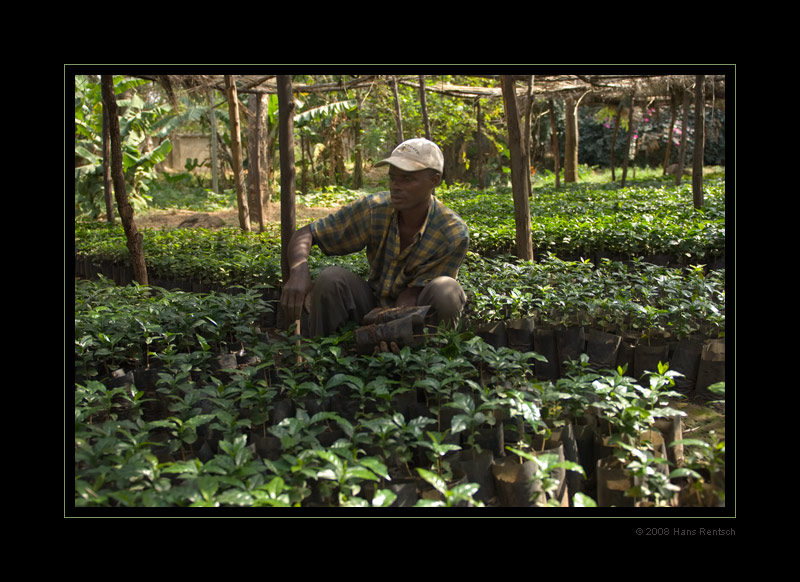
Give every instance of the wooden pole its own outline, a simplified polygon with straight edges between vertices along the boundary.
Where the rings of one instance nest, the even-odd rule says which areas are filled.
[[[629,109],[628,132],[627,141],[626,139],[625,155],[623,159],[621,186],[623,189],[626,185],[627,172],[630,160],[630,153],[632,141],[632,137],[634,133],[634,117],[635,95],[631,94]]]
[[[277,75],[279,111],[279,140],[281,179],[281,233],[282,255],[281,260],[283,281],[287,281],[289,277],[288,252],[289,242],[296,228],[295,199],[295,183],[296,175],[294,149],[293,122],[295,107],[293,96],[291,76],[287,75]]]
[[[114,197],[111,173],[111,155],[110,134],[108,113],[108,109],[104,106],[103,111],[102,142],[103,146],[103,170],[104,196],[106,208],[106,219],[107,223],[113,223],[115,218],[114,207]]]
[[[616,169],[615,162],[615,148],[621,122],[621,117],[623,108],[623,104],[621,101],[618,106],[616,114],[614,117],[614,129],[611,140],[610,147],[610,158],[611,180],[613,183],[616,179],[615,174]]]
[[[674,92],[671,92],[671,103],[670,101],[671,117],[665,155],[663,163],[663,170],[662,175],[667,175],[667,169],[670,165],[671,150],[675,125],[677,108],[676,99]]]
[[[394,102],[394,109],[396,125],[396,145],[398,145],[404,141],[404,137],[402,121],[402,113],[400,105],[398,86],[396,76],[391,76],[391,84]]]
[[[703,181],[704,146],[705,136],[705,93],[704,89],[705,79],[705,75],[697,75],[695,87],[695,123],[692,184],[694,208],[700,209],[704,204]]]
[[[419,75],[419,81],[420,85],[419,89],[420,101],[420,106],[422,114],[424,130],[425,130],[425,138],[432,141],[430,124],[428,115],[426,95],[425,75]]]
[[[685,166],[686,155],[688,144],[688,124],[690,104],[690,94],[688,88],[683,88],[683,100],[682,123],[681,132],[682,130],[678,166],[675,178],[675,185],[680,186],[682,179]]]
[[[567,96],[565,103],[565,135],[564,158],[564,182],[571,183],[577,182],[578,178],[578,134],[577,111],[577,102],[575,98],[571,96]]]
[[[238,209],[240,228],[245,231],[251,231],[248,203],[245,189],[242,165],[241,140],[241,134],[238,103],[238,95],[233,75],[224,75],[227,93],[231,127],[231,148],[233,160],[233,167]]]
[[[212,192],[219,193],[218,165],[218,146],[217,129],[214,100],[214,89],[208,89],[209,117],[209,121],[211,129],[211,159],[212,181]]]
[[[480,98],[476,98],[476,105],[477,129],[476,137],[477,145],[477,166],[478,184],[480,189],[485,189],[485,182],[483,164],[484,158],[482,134],[483,134],[483,115],[480,103]]]
[[[127,246],[130,253],[134,280],[141,285],[148,285],[148,278],[143,248],[143,237],[136,227],[133,209],[128,199],[123,170],[120,130],[117,105],[112,75],[101,75],[101,89],[104,107],[108,114],[111,161],[111,173],[114,186],[114,193],[127,242]]]
[[[555,114],[555,106],[552,97],[549,101],[551,134],[552,134],[552,141],[551,145],[554,164],[555,188],[560,188],[560,149],[557,130],[557,126]]]
[[[525,159],[520,126],[520,120],[517,107],[514,81],[512,76],[502,75],[501,82],[509,139],[509,146],[511,157],[511,172],[515,214],[516,234],[516,254],[519,259],[533,261],[532,235],[529,198],[526,190],[527,182],[524,172],[529,171],[525,166]]]
[[[526,107],[524,117],[524,130],[522,140],[526,171],[525,170],[526,189],[528,197],[532,195],[531,172],[532,169],[531,164],[532,159],[531,144],[531,120],[533,105],[533,93],[534,75],[531,75],[528,80],[526,100]]]
[[[249,163],[247,175],[249,204],[251,212],[251,221],[257,221],[261,232],[265,231],[265,215],[264,211],[269,202],[266,175],[266,161],[267,141],[266,137],[267,129],[267,94],[250,94],[248,106],[250,115],[248,138],[248,153]]]

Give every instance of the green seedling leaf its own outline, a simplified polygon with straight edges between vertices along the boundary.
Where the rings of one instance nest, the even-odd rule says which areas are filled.
[[[596,501],[590,497],[583,493],[579,492],[573,496],[573,507],[597,507]]]
[[[161,472],[183,474],[191,476],[195,476],[200,474],[202,470],[202,462],[196,458],[190,460],[165,463],[161,468]]]
[[[446,481],[436,473],[425,468],[418,467],[416,470],[422,478],[437,490],[441,495],[446,495],[447,491]]]
[[[451,424],[451,432],[455,434],[468,429],[470,425],[471,419],[468,415],[460,414],[452,417]]]
[[[190,418],[183,423],[184,430],[188,428],[195,429],[200,426],[209,422],[216,418],[217,414],[202,414]]]
[[[477,483],[465,483],[456,486],[449,490],[449,497],[451,497],[455,500],[471,500],[473,495],[479,491],[480,487]]]
[[[688,468],[680,468],[672,471],[669,475],[670,479],[687,477],[698,480],[701,479],[700,474],[693,470]]]
[[[353,467],[348,467],[345,473],[345,479],[353,478],[371,481],[378,481],[381,479],[377,475],[365,467],[359,466],[355,466]]]
[[[205,501],[211,501],[219,488],[219,483],[218,479],[212,476],[201,476],[195,481],[199,491]]]
[[[388,507],[392,505],[398,496],[392,491],[388,489],[382,489],[375,492],[371,503],[373,507]]]
[[[338,475],[344,474],[344,465],[341,459],[335,454],[328,451],[318,450],[315,453],[330,464],[333,465],[333,470],[326,469],[326,470],[319,472],[321,477],[331,479],[338,480]]]
[[[377,475],[387,480],[390,480],[390,478],[387,467],[379,460],[373,457],[366,457],[359,459],[359,463],[364,466],[368,468]]]
[[[674,441],[668,446],[673,447],[676,445],[693,446],[697,446],[709,450],[710,450],[714,447],[709,443],[700,439],[696,439],[688,438],[690,439],[685,439]]]
[[[203,351],[209,351],[210,349],[210,345],[206,339],[198,333],[197,332],[196,336],[200,344]]]
[[[360,390],[363,390],[364,382],[361,378],[355,376],[339,373],[341,374],[336,374],[329,379],[325,386],[326,389],[334,388],[343,384],[348,384]]]

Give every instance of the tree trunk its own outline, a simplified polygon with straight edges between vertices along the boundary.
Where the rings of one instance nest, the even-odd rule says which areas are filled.
[[[429,140],[432,140],[430,124],[428,116],[426,97],[425,76],[420,74],[419,79],[420,85],[419,89],[420,99],[420,105],[425,133],[425,137]]]
[[[621,120],[622,108],[623,110],[622,103],[620,102],[614,122],[614,131],[611,138],[610,157],[611,177],[611,181],[615,182],[615,148]]]
[[[483,115],[480,103],[480,97],[476,101],[477,133],[476,139],[477,143],[477,166],[478,184],[480,189],[485,189],[485,180],[483,166],[484,157],[482,136],[483,130]]]
[[[623,163],[621,185],[624,189],[626,185],[627,172],[629,164],[632,138],[634,131],[634,110],[635,104],[634,95],[632,94],[630,99],[629,112],[628,135],[626,140],[625,155],[623,159]]]
[[[552,152],[554,163],[555,188],[560,188],[560,151],[555,113],[554,101],[550,98],[549,102],[550,112],[550,121],[552,137]]]
[[[667,170],[670,164],[671,150],[675,124],[677,111],[676,97],[675,97],[674,92],[671,96],[671,117],[668,138],[663,166],[663,171],[662,175],[667,175]]]
[[[331,150],[334,156],[332,162],[334,184],[339,185],[344,185],[347,180],[347,175],[345,161],[345,148],[342,132],[336,131],[333,135]],[[336,115],[334,118],[334,122],[339,125]]]
[[[102,130],[103,152],[103,170],[104,194],[106,209],[106,223],[113,223],[115,215],[114,210],[114,196],[112,184],[111,169],[111,157],[110,134],[108,113],[108,109],[104,106],[103,111],[103,125]]]
[[[403,133],[402,118],[399,96],[397,81],[395,76],[391,76],[391,84],[394,102],[396,126],[396,145],[398,145],[404,141]]]
[[[509,146],[511,157],[511,167],[512,189],[514,201],[516,233],[516,254],[519,259],[533,261],[533,255],[529,198],[529,192],[525,189],[529,183],[525,178],[525,167],[524,150],[520,127],[520,120],[517,107],[514,81],[512,76],[502,75],[501,80],[503,97],[509,140]]]
[[[218,158],[218,143],[217,128],[214,99],[214,89],[208,89],[209,115],[209,120],[211,131],[211,160],[212,182],[212,192],[219,193],[219,179],[218,175],[219,171]]]
[[[363,186],[363,166],[362,149],[363,149],[361,137],[362,132],[360,118],[360,106],[357,110],[357,117],[353,124],[354,148],[354,170],[352,184],[354,189],[361,189]]]
[[[268,182],[266,178],[267,134],[267,94],[250,94],[248,106],[250,116],[250,122],[248,136],[248,157],[249,161],[247,174],[250,220],[258,222],[261,232],[265,230],[265,209],[268,209],[269,201]]]
[[[564,161],[565,183],[577,182],[578,178],[578,134],[577,111],[577,101],[572,97],[567,97],[565,105],[565,157]]]
[[[101,88],[104,106],[108,114],[111,161],[111,173],[114,186],[114,192],[131,259],[134,280],[141,285],[148,285],[148,278],[143,248],[143,237],[136,227],[133,209],[129,201],[126,190],[123,169],[120,129],[112,75],[101,75]]]
[[[301,169],[300,190],[301,194],[306,194],[309,192],[308,187],[309,161],[306,152],[308,148],[307,144],[308,140],[308,136],[301,135],[300,137]]]
[[[530,197],[532,193],[531,176],[531,162],[532,158],[531,153],[531,120],[533,104],[532,92],[533,92],[534,75],[531,75],[528,80],[527,97],[524,121],[523,146],[524,150],[525,165],[526,169],[525,174],[527,184],[526,188]]]
[[[693,159],[693,171],[692,178],[693,200],[695,208],[700,209],[704,204],[703,181],[704,146],[705,136],[705,104],[704,100],[705,94],[704,87],[705,79],[705,75],[697,75],[696,79],[695,94],[695,133]]]
[[[301,148],[305,147],[305,158],[308,164],[308,171],[311,178],[311,183],[314,189],[318,189],[317,175],[317,171],[314,163],[313,154],[310,143],[310,138],[307,137],[301,140]],[[305,190],[302,192],[306,193]]]
[[[225,74],[225,81],[227,93],[231,128],[231,148],[234,177],[238,208],[238,213],[240,228],[245,231],[251,231],[250,219],[247,199],[245,189],[242,165],[241,142],[241,135],[238,102],[238,94],[233,76]]]
[[[279,111],[279,136],[281,183],[281,259],[283,282],[289,279],[288,246],[296,227],[295,198],[295,168],[293,122],[295,107],[293,96],[291,76],[287,75],[277,75]]]
[[[685,162],[688,144],[688,123],[690,103],[690,95],[688,89],[684,88],[683,97],[682,130],[680,150],[678,164],[678,168],[676,172],[675,185],[678,186],[681,184],[683,174],[685,166]]]

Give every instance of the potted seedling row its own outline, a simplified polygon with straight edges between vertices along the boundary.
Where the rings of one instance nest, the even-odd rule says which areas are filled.
[[[449,476],[490,449],[495,459],[514,454],[519,465],[530,460],[508,449],[496,435],[500,426],[521,420],[535,429],[527,436],[552,436],[560,428],[574,433],[580,419],[602,410],[611,424],[611,411],[594,405],[585,389],[589,372],[570,377],[566,364],[557,383],[535,378],[535,367],[545,359],[541,354],[491,346],[469,331],[434,337],[418,349],[405,348],[398,354],[357,355],[353,350],[352,334],[323,341],[298,341],[291,335],[267,337],[241,320],[255,322],[259,317],[246,309],[253,297],[212,294],[191,297],[162,290],[148,296],[134,287],[119,292],[131,294],[120,310],[132,317],[106,317],[113,308],[112,293],[105,287],[104,310],[87,303],[75,312],[81,331],[76,336],[76,368],[85,370],[85,378],[110,378],[110,368],[128,361],[156,369],[159,406],[149,409],[139,388],[113,397],[134,400],[131,409],[144,412],[122,417],[122,403],[85,396],[100,386],[81,382],[81,401],[76,400],[76,422],[87,479],[80,479],[76,497],[88,504],[162,503],[180,505],[300,505],[305,503],[348,505],[417,504],[408,491],[432,493],[424,504],[463,505],[496,503],[474,472],[464,481],[446,484]],[[115,473],[113,495],[91,493],[105,490],[98,468],[90,470],[91,462],[105,463],[107,451],[96,452],[101,408],[104,419],[118,424],[103,429],[110,440],[125,432],[125,446],[141,452],[151,445],[162,452],[163,465],[152,478],[165,493],[161,499],[150,487],[135,488],[123,494],[125,477]],[[633,419],[620,407],[615,434],[624,435],[618,448],[628,454],[624,468],[644,498],[667,493],[663,483],[644,480],[655,461],[635,454],[639,443],[624,423]],[[578,462],[589,476],[585,461],[563,447],[529,474],[540,489],[564,503],[563,482],[581,473],[562,464]],[[113,321],[120,326],[117,342],[93,336],[88,322]],[[551,454],[544,442],[514,449],[539,456]],[[136,429],[120,423],[136,418]],[[250,358],[229,358],[233,350]],[[255,436],[273,439],[271,448]],[[180,314],[184,308],[195,315],[188,318]],[[647,414],[638,423],[648,429]],[[412,486],[400,488],[402,478]],[[111,355],[118,361],[108,367]]]

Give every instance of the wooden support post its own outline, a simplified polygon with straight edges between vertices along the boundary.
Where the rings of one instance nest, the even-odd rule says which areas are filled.
[[[126,236],[127,245],[131,258],[134,280],[141,285],[148,285],[148,278],[143,248],[143,236],[137,229],[134,219],[134,212],[127,195],[123,169],[120,130],[116,98],[114,88],[112,75],[101,75],[101,89],[104,107],[108,114],[111,163],[111,173],[114,186],[114,191],[119,213]]]
[[[288,252],[289,243],[296,228],[295,199],[295,183],[296,175],[294,149],[293,122],[295,107],[293,96],[291,76],[286,75],[277,75],[279,110],[279,136],[281,183],[281,260],[283,281],[287,281],[289,277]]]
[[[509,140],[509,147],[511,155],[511,170],[516,232],[516,255],[520,260],[533,261],[532,234],[529,197],[527,189],[529,182],[524,173],[530,170],[525,167],[526,163],[521,133],[520,122],[516,100],[516,93],[513,77],[502,75],[501,80]]]
[[[224,75],[227,93],[231,127],[231,146],[233,161],[233,167],[237,200],[240,228],[245,231],[250,231],[250,221],[247,197],[245,191],[243,170],[242,166],[241,137],[238,102],[238,94],[233,76],[229,75]]]

